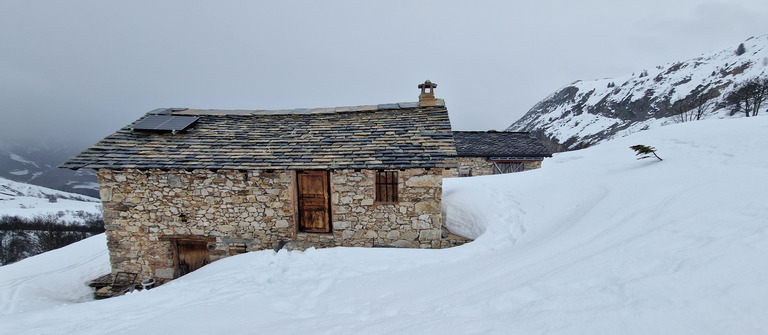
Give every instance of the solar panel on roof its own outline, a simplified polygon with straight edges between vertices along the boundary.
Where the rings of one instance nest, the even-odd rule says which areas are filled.
[[[132,130],[150,130],[171,131],[174,133],[183,130],[196,121],[199,117],[185,116],[163,115],[148,115],[132,126]]]

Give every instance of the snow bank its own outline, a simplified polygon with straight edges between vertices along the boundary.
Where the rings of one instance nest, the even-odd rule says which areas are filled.
[[[101,234],[61,248],[22,260],[18,262],[0,267],[0,315],[49,309],[57,306],[92,300],[93,290],[87,286],[89,281],[110,272],[105,234]]]
[[[474,243],[443,250],[333,248],[298,252],[256,252],[223,259],[159,288],[103,301],[75,304],[84,276],[55,286],[59,292],[75,292],[58,307],[42,298],[54,293],[34,291],[55,284],[44,281],[88,271],[94,277],[108,268],[102,241],[100,247],[77,243],[77,248],[92,249],[96,263],[83,262],[83,256],[58,256],[49,260],[37,256],[0,269],[2,290],[0,333],[19,334],[311,333],[316,334],[404,333],[409,334],[768,334],[768,267],[764,266],[768,251],[768,136],[768,117],[729,120],[711,120],[661,127],[583,150],[555,155],[539,170],[516,174],[446,180],[444,193],[450,229],[478,237]],[[664,161],[636,160],[630,144],[653,145]]]
[[[521,210],[514,197],[510,196],[516,191],[514,186],[515,180],[524,180],[527,176],[535,171],[509,175],[504,178],[505,182],[499,183],[500,179],[496,176],[486,176],[467,178],[452,178],[444,180],[443,201],[443,210],[446,215],[446,221],[444,225],[453,233],[473,239],[485,240],[490,239],[489,243],[513,243],[516,237],[523,233],[525,229],[520,218]]]

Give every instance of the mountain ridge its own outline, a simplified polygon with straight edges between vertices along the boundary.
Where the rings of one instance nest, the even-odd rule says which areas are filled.
[[[688,113],[701,112],[701,119],[731,117],[723,101],[725,96],[739,84],[754,78],[765,77],[768,72],[768,34],[750,38],[743,42],[745,52],[737,54],[737,45],[728,49],[708,53],[683,61],[671,62],[664,65],[623,76],[584,81],[578,80],[557,90],[533,106],[525,115],[508,127],[507,131],[528,131],[546,143],[551,150],[556,152],[584,148],[612,138],[624,136],[638,131],[672,123],[683,122]]]
[[[98,185],[94,171],[86,169],[74,171],[57,167],[62,163],[79,152],[79,146],[73,144],[59,143],[54,144],[37,141],[3,139],[0,143],[0,177],[17,182],[30,184],[54,189],[66,192],[82,194],[91,197],[98,197]]]

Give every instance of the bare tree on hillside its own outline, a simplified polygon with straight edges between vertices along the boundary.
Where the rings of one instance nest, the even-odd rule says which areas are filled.
[[[103,220],[100,214],[83,213],[78,215],[85,223],[60,221],[58,217],[54,215],[41,216],[30,219],[13,216],[0,216],[0,265],[9,264],[30,256],[62,247],[96,234],[104,232]]]
[[[702,93],[695,97],[692,102],[695,110],[695,120],[700,120],[704,114],[706,105],[709,100],[716,98],[720,95],[716,90],[711,90],[705,93]]]
[[[701,120],[706,110],[706,105],[709,100],[716,97],[718,93],[711,91],[699,94],[691,98],[681,100],[676,103],[672,109],[672,113],[674,114],[677,121],[682,123],[685,122],[697,120]]]
[[[682,123],[694,120],[696,114],[691,102],[687,100],[681,100],[676,103],[672,109],[672,111],[675,116],[676,121]]]
[[[731,110],[731,116],[741,112],[745,113],[745,117],[753,116],[757,116],[760,108],[768,95],[768,77],[763,78],[755,78],[747,81],[738,86],[725,97],[725,103]]]

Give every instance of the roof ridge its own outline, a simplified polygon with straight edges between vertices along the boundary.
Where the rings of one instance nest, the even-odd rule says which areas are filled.
[[[170,111],[174,115],[276,115],[299,114],[326,114],[356,112],[367,112],[388,110],[409,109],[414,109],[428,106],[420,106],[418,102],[399,102],[383,104],[332,107],[316,108],[302,108],[286,109],[266,110],[256,109],[252,110],[244,109],[181,109],[177,108]],[[440,99],[443,102],[433,107],[445,107],[444,101]],[[155,110],[149,113],[155,113]]]
[[[505,131],[489,130],[485,131],[479,130],[481,131],[475,130],[468,131],[466,130],[455,130],[452,132],[457,133],[494,133],[515,134],[530,134],[530,132],[526,131]]]

